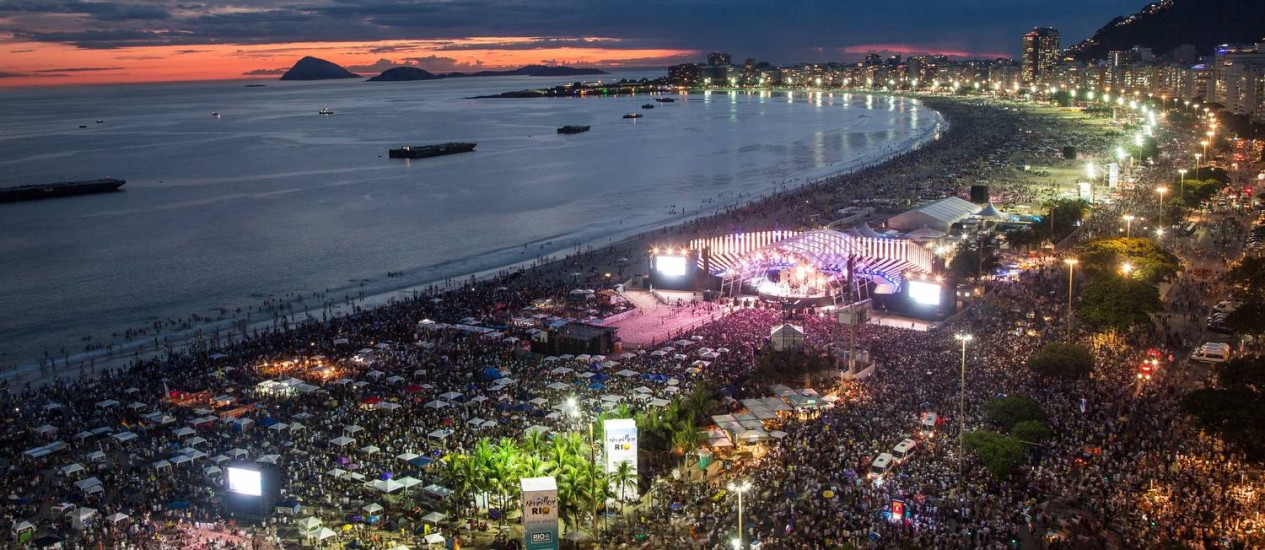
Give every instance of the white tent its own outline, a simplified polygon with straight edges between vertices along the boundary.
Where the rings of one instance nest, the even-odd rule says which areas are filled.
[[[393,479],[386,480],[380,480],[374,481],[372,485],[376,489],[385,493],[390,493],[403,488],[403,484]]]
[[[330,440],[330,443],[336,446],[341,447],[354,443],[355,440],[353,438],[345,436],[341,436]]]
[[[443,520],[447,517],[445,514],[438,512],[433,511],[428,513],[421,518],[423,522],[431,523],[432,524],[436,524]]]
[[[369,445],[359,449],[362,453],[370,455],[378,453],[380,450],[380,448],[374,445]]]
[[[441,409],[449,406],[448,402],[440,400],[435,400],[425,404],[426,408]]]
[[[68,465],[61,468],[61,473],[64,475],[68,475],[84,471],[84,467],[80,464],[76,462]]]
[[[315,517],[308,517],[298,521],[298,525],[302,530],[306,531],[310,531],[317,528],[321,525],[322,522],[323,521]]]
[[[261,463],[265,463],[276,464],[280,457],[280,455],[276,454],[271,454],[265,455],[257,459],[257,462]]]
[[[375,408],[382,410],[394,411],[395,410],[401,408],[400,404],[392,402],[383,401],[376,404]]]
[[[108,408],[113,407],[119,405],[119,401],[111,399],[107,399],[109,400],[104,400],[96,403],[96,408]]]
[[[435,533],[431,533],[424,538],[425,542],[429,545],[437,544],[442,545],[446,543],[445,538],[441,534]]]
[[[287,424],[282,422],[278,422],[273,424],[268,427],[268,430],[280,432],[291,427]]]
[[[349,425],[344,427],[343,433],[347,435],[354,435],[359,432],[364,430],[364,428],[358,425]]]
[[[75,482],[75,486],[81,490],[91,493],[91,489],[94,487],[99,487],[103,484],[96,476]]]
[[[134,440],[139,437],[137,435],[129,431],[125,431],[114,434],[113,437],[120,442],[126,442]]]
[[[335,536],[335,532],[327,527],[321,527],[317,529],[308,532],[307,537],[322,541]]]
[[[209,466],[204,468],[204,474],[208,476],[218,475],[222,473],[222,469],[218,466]]]
[[[438,429],[429,433],[428,437],[441,440],[445,439],[451,435],[453,431],[449,429]]]
[[[451,392],[451,391],[440,395],[439,398],[444,400],[448,400],[450,401],[459,399],[463,395],[458,392]]]
[[[198,437],[194,437],[190,439],[185,444],[189,446],[194,446],[205,443],[208,441],[200,436]]]
[[[402,485],[405,490],[423,482],[421,480],[411,476],[406,476],[396,479]]]
[[[383,511],[384,508],[378,503],[371,503],[362,507],[362,510],[369,514],[374,514],[374,513]]]
[[[106,518],[109,522],[113,523],[117,523],[129,517],[127,514],[121,513],[114,513]]]

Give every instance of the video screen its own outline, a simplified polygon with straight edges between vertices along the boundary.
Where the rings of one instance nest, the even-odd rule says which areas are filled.
[[[682,256],[655,256],[655,265],[656,269],[661,275],[675,277],[685,276],[687,273],[687,258]]]
[[[937,284],[919,281],[909,281],[909,296],[915,303],[924,305],[935,306],[939,306],[941,302],[941,286]]]
[[[230,492],[246,495],[257,496],[262,496],[262,481],[261,472],[256,470],[251,470],[229,467],[227,473],[228,488]]]

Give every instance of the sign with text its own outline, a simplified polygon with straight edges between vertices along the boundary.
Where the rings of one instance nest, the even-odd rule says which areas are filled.
[[[638,431],[634,419],[608,419],[603,421],[603,429],[605,436],[604,448],[606,459],[606,470],[608,474],[613,474],[619,469],[621,464],[628,463],[633,474],[637,474],[638,460]],[[631,480],[621,490],[612,479],[612,489],[617,497],[625,498],[637,495],[637,487],[635,482]]]
[[[524,544],[526,550],[559,550],[558,526],[558,501],[556,480],[552,477],[521,478],[523,510],[523,522]]]

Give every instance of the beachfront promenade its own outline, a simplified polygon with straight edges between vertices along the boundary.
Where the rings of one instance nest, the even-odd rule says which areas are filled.
[[[427,534],[461,538],[464,547],[491,547],[498,537],[518,538],[511,483],[518,473],[551,468],[526,456],[553,457],[529,432],[568,441],[603,410],[645,415],[670,408],[702,386],[721,390],[713,414],[746,418],[739,400],[769,396],[749,375],[771,327],[785,319],[781,310],[690,304],[663,309],[626,318],[628,338],[655,344],[607,356],[542,356],[524,353],[532,333],[557,320],[602,317],[619,307],[573,291],[606,287],[621,258],[642,258],[650,246],[736,230],[804,228],[859,200],[908,197],[985,180],[1010,204],[1039,202],[1069,184],[1015,171],[1008,156],[1024,151],[1053,160],[1061,134],[1082,136],[1076,144],[1090,150],[1107,147],[1108,138],[1071,126],[1049,110],[1025,112],[972,101],[927,101],[953,124],[941,140],[892,162],[740,207],[504,278],[483,280],[318,322],[295,323],[215,348],[142,359],[130,367],[107,366],[94,378],[63,377],[41,387],[10,387],[0,404],[16,411],[2,432],[13,455],[6,458],[12,495],[0,508],[15,525],[27,520],[33,538],[57,535],[84,547],[159,548],[162,542],[193,547],[259,547],[284,541],[331,545],[357,540],[370,547],[424,546]],[[878,368],[868,381],[816,388],[831,407],[801,408],[744,426],[742,434],[697,441],[729,466],[708,479],[672,473],[679,459],[646,458],[641,484],[652,492],[598,525],[609,541],[652,548],[717,547],[733,537],[736,500],[722,491],[729,480],[751,480],[746,535],[772,548],[817,548],[890,541],[932,548],[968,548],[1022,542],[1072,548],[1114,543],[1143,548],[1167,541],[1202,541],[1227,530],[1245,534],[1259,522],[1260,495],[1214,496],[1248,467],[1195,429],[1176,410],[1177,381],[1165,378],[1124,400],[1118,389],[1132,382],[1137,349],[1094,348],[1102,373],[1070,392],[1050,386],[1020,365],[1044,343],[1062,338],[1066,272],[1056,258],[1049,257],[934,333],[867,324],[858,333]],[[944,426],[984,424],[984,405],[999,394],[1026,394],[1041,402],[1054,432],[1037,467],[993,483],[979,461],[959,455],[950,438],[937,436],[880,486],[864,480],[869,461],[916,428],[919,412],[939,411]],[[274,462],[282,469],[286,501],[300,504],[298,513],[272,516],[261,529],[225,522],[219,510],[223,466],[236,460]],[[482,472],[500,485],[487,485],[452,469],[487,450],[486,438],[500,449],[523,448],[510,471]],[[591,540],[592,517],[582,487],[571,487],[564,531]],[[830,318],[799,317],[808,350],[825,350],[839,329]],[[958,331],[976,336],[967,356],[966,418],[955,418],[958,394]],[[890,522],[878,514],[897,498],[909,508],[909,521]],[[480,486],[493,494],[475,511],[469,504]],[[38,457],[19,454],[57,442],[65,444]],[[1088,446],[1102,451],[1086,463],[1073,459]],[[508,522],[499,511],[502,493],[511,500]],[[588,453],[582,434],[571,454]],[[1215,521],[1192,514],[1211,509]]]

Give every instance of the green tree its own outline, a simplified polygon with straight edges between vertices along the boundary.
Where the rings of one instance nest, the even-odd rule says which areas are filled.
[[[626,499],[626,490],[628,485],[636,483],[639,477],[637,472],[633,468],[631,463],[627,462],[620,462],[614,471],[610,473],[610,480],[619,490],[618,499],[621,504],[621,514],[623,505]]]
[[[1012,437],[1027,447],[1040,443],[1051,435],[1052,433],[1045,423],[1034,420],[1029,420],[1016,423],[1010,432]]]
[[[1118,237],[1097,239],[1083,245],[1079,248],[1080,266],[1086,275],[1094,278],[1110,276],[1120,276],[1122,267],[1126,262],[1132,266],[1128,277],[1154,285],[1175,274],[1180,267],[1180,261],[1176,256],[1161,248],[1152,239],[1137,237],[1130,238]]]
[[[1235,358],[1219,366],[1217,372],[1219,387],[1215,389],[1201,389],[1190,393],[1182,401],[1183,410],[1195,417],[1204,428],[1217,433],[1256,459],[1265,459],[1265,358],[1251,356]]]
[[[950,272],[960,280],[969,278],[973,278],[994,273],[1000,265],[1000,259],[996,251],[991,247],[977,240],[961,241],[947,267]]]
[[[1002,479],[1006,477],[1024,462],[1023,446],[1014,438],[994,432],[978,430],[969,432],[964,435],[964,445],[966,449],[977,457],[995,478]]]
[[[1225,283],[1243,291],[1246,297],[1244,301],[1251,301],[1254,297],[1260,301],[1265,301],[1265,257],[1257,256],[1253,256],[1242,259],[1223,274],[1222,279]]]
[[[1084,287],[1077,309],[1077,314],[1080,320],[1098,328],[1126,330],[1132,327],[1151,323],[1149,314],[1164,309],[1157,288],[1147,282],[1115,276],[1097,278]]]
[[[1072,232],[1083,219],[1089,203],[1080,199],[1061,198],[1048,201],[1043,205],[1048,214],[1042,222],[1042,231],[1048,235],[1052,242],[1057,242]]]
[[[1045,419],[1045,414],[1041,406],[1029,397],[1017,395],[1011,395],[994,400],[985,406],[985,413],[988,420],[1009,431],[1017,424],[1024,421],[1041,421]]]
[[[1078,345],[1062,343],[1049,343],[1028,361],[1029,368],[1040,374],[1051,377],[1074,379],[1086,377],[1092,371],[1094,364],[1093,356],[1087,349]]]

